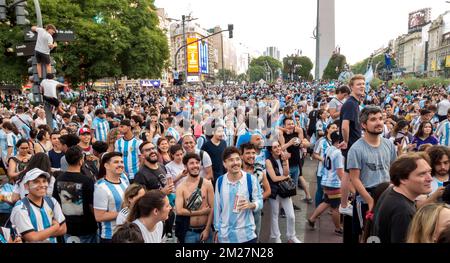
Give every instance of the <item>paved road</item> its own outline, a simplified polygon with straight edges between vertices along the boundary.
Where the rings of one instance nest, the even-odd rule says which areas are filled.
[[[295,211],[296,223],[296,232],[297,236],[302,242],[309,243],[342,243],[342,236],[339,236],[334,233],[334,226],[331,220],[331,216],[326,211],[316,222],[316,230],[311,230],[307,224],[307,216],[311,215],[315,208],[314,204],[308,204],[302,201],[305,196],[304,192],[302,190],[298,190],[297,195],[293,199],[294,203],[301,208],[301,211]],[[316,188],[316,179],[317,161],[311,161],[308,157],[303,168],[303,174],[309,185],[309,188],[312,196],[314,196]],[[265,202],[263,213],[261,234],[260,241],[264,243],[270,243],[274,241],[270,239],[270,206],[268,202]],[[286,219],[280,217],[279,222],[282,242],[286,242]]]

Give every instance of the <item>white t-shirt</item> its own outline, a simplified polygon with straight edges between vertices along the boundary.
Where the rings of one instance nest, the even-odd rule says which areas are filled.
[[[49,55],[50,53],[50,49],[48,46],[49,44],[53,44],[53,38],[45,29],[41,28],[36,28],[36,33],[37,31],[38,35],[36,43],[35,50],[41,53]]]
[[[212,162],[210,157],[208,153],[205,151],[203,151],[203,157],[201,161],[200,173],[199,175],[204,178],[206,174],[206,168],[210,167],[212,166]],[[201,158],[201,153],[200,155],[201,150],[197,149],[196,148],[195,153],[198,154]]]
[[[156,225],[155,230],[152,232],[149,231],[143,223],[141,223],[139,219],[136,219],[136,220],[132,222],[137,225],[140,229],[145,243],[162,243],[163,227],[163,223],[159,221]]]
[[[53,98],[57,98],[57,92],[56,92],[58,84],[59,85],[61,85],[61,83],[55,80],[51,79],[46,79],[42,80],[41,84],[42,88],[43,86],[44,96]]]
[[[35,119],[35,127],[39,127],[41,125],[46,125],[47,123],[46,119],[44,119],[46,118],[42,119],[39,117]]]
[[[178,175],[183,171],[185,167],[184,167],[183,163],[178,164],[173,161],[172,161],[165,165],[165,167],[167,172],[167,176],[173,177],[172,178],[174,181]],[[175,185],[175,190],[177,187],[186,177],[178,181]]]

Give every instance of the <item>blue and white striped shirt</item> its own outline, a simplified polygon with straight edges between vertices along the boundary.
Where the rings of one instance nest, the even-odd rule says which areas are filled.
[[[329,149],[330,144],[327,138],[325,137],[323,137],[316,143],[315,147],[314,152],[324,159],[325,159],[325,154],[328,147]],[[322,177],[325,172],[326,174],[326,170],[323,162],[319,162],[318,168],[317,171],[317,177]]]
[[[256,210],[244,210],[237,213],[233,212],[235,199],[238,193],[242,194],[249,201],[249,196],[247,182],[247,176],[245,172],[241,170],[242,176],[238,182],[230,182],[228,179],[228,174],[223,175],[223,179],[219,195],[219,187],[217,181],[216,183],[214,203],[214,226],[218,233],[218,238],[220,243],[241,243],[256,239],[255,229],[256,229],[253,212],[261,210],[263,206],[262,191],[257,179],[255,176],[251,176],[252,190],[252,201],[256,206]]]
[[[11,156],[15,156],[17,154],[17,150],[16,145],[17,141],[20,139],[20,135],[17,135],[12,132],[11,132],[7,134],[7,146],[9,147],[13,147],[13,150]]]
[[[94,209],[111,212],[120,212],[123,199],[124,193],[126,189],[129,185],[129,181],[123,173],[120,179],[120,183],[114,183],[110,182],[103,178],[96,182],[94,190],[94,199],[93,203]],[[113,232],[116,226],[116,219],[109,221],[101,222],[101,238],[106,239],[112,239]]]
[[[165,133],[165,136],[170,136],[174,137],[177,142],[179,142],[180,138],[181,138],[180,135],[176,129],[172,127],[169,127]]]
[[[52,220],[56,220],[59,224],[63,224],[65,222],[65,218],[60,205],[52,196],[51,200],[53,203],[53,211],[52,209],[45,199],[43,199],[42,207],[38,207],[30,201],[30,206],[31,210],[29,212],[27,207],[22,200],[18,201],[15,205],[12,211],[11,216],[11,223],[16,226],[18,232],[22,235],[34,231],[42,231],[52,226]],[[51,237],[47,239],[50,243],[57,243],[56,237]]]
[[[1,151],[0,155],[6,162],[7,151],[8,147],[7,142],[7,135],[3,129],[0,129],[0,149]]]
[[[337,173],[337,169],[344,169],[344,159],[341,151],[334,146],[330,146],[326,151],[324,160],[325,164],[325,171],[322,176],[321,185],[332,188],[341,188],[341,182],[339,177]]]
[[[135,176],[139,169],[139,158],[140,152],[139,147],[143,141],[134,137],[130,140],[125,140],[123,137],[115,142],[115,150],[123,154],[124,165],[126,174],[127,174],[129,179],[133,180]]]
[[[108,120],[97,117],[95,117],[92,123],[92,129],[94,129],[95,133],[95,138],[97,141],[101,141],[105,142],[107,141],[107,137],[109,130],[109,125]]]
[[[450,124],[449,120],[444,120],[439,126],[437,131],[437,135],[439,139],[439,144],[445,146],[450,146]]]

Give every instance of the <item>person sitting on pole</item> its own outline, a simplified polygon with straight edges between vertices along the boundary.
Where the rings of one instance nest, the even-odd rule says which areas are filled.
[[[53,39],[53,35],[55,35],[57,31],[55,26],[51,24],[48,24],[45,29],[36,26],[32,26],[31,30],[38,33],[35,49],[35,55],[37,62],[37,68],[39,79],[41,80],[43,79],[42,70],[42,64],[45,64],[47,73],[51,73],[51,68],[50,51],[56,47],[57,47],[57,43]]]

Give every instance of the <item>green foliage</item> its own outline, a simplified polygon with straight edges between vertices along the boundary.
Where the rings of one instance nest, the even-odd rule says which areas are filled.
[[[159,22],[154,5],[154,0],[136,0],[132,1],[138,6],[130,6],[130,0],[106,0],[84,1],[60,0],[40,0],[44,25],[52,23],[59,29],[69,29],[75,32],[76,40],[69,43],[58,43],[58,48],[51,53],[57,63],[57,73],[66,77],[75,87],[80,84],[106,77],[118,78],[122,76],[128,76],[132,78],[158,78],[166,66],[169,55],[169,51],[166,34],[158,27]],[[24,59],[14,57],[6,59],[0,55],[0,82],[14,77],[10,75],[16,75],[15,80],[25,80],[27,65]],[[16,33],[14,37],[7,36],[9,28],[0,25],[0,45],[4,36],[15,43],[23,43],[23,31],[17,27],[12,29]],[[28,10],[30,14],[28,18],[32,24],[36,24],[33,4],[29,4]],[[104,20],[99,24],[94,21],[94,17],[100,15]],[[7,74],[7,71],[15,72],[15,74]],[[7,69],[2,65],[8,65]]]
[[[283,59],[283,73],[287,75],[288,77],[293,72],[294,76],[300,76],[304,79],[308,79],[311,74],[311,71],[313,67],[313,63],[312,63],[311,59],[305,56],[289,56],[284,58]],[[295,66],[295,65],[300,65],[296,67]]]
[[[218,74],[218,78],[219,80],[223,80],[224,83],[227,83],[229,81],[233,81],[237,79],[237,76],[235,71],[232,71],[228,69],[219,69]]]
[[[264,68],[266,68],[266,61],[269,66],[274,74],[276,74],[277,70],[282,68],[282,66],[281,62],[269,56],[261,56],[257,58],[252,60],[250,64],[250,67],[257,66],[255,65],[261,66]]]
[[[243,81],[247,81],[247,75],[244,73],[240,74],[236,77],[236,80],[240,83]]]
[[[369,61],[370,58],[367,58],[362,61],[359,62],[352,66],[351,67],[353,73],[356,74],[365,74]],[[385,67],[385,61],[384,54],[380,54],[376,56],[375,56],[372,61],[372,66],[374,70],[380,70]],[[392,63],[391,67],[395,68],[396,67],[395,60],[391,58],[391,63]],[[377,66],[378,63],[378,68]]]
[[[12,27],[5,24],[0,24],[0,84],[4,83],[13,84],[20,86],[25,80],[27,73],[26,58],[20,57],[16,57],[15,49],[16,45],[20,44],[23,38],[23,31],[18,27]]]
[[[415,90],[420,88],[423,87],[440,86],[442,85],[446,86],[450,85],[450,79],[442,78],[418,78],[412,77],[410,78],[402,78],[389,81],[389,83],[390,87],[393,83],[398,84],[403,83],[403,86],[406,87],[411,90]]]
[[[262,79],[266,79],[266,71],[265,67],[259,65],[255,65],[249,67],[247,74],[249,76],[250,82],[256,82]]]
[[[376,77],[374,77],[370,83],[371,87],[374,89],[378,88],[380,85],[384,83],[384,81]]]
[[[344,55],[338,54],[333,54],[330,59],[325,69],[323,74],[322,79],[327,80],[331,80],[338,79],[340,73],[344,70],[344,66],[346,65],[346,58]]]

